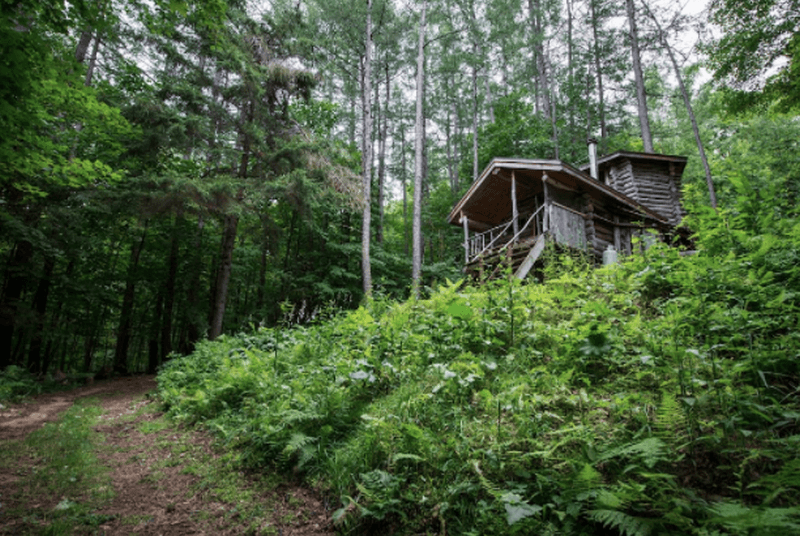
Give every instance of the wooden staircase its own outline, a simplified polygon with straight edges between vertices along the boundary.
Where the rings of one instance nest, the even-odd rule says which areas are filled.
[[[515,278],[524,279],[532,269],[544,250],[545,242],[545,234],[541,234],[536,237],[517,241],[509,245],[502,245],[487,251],[465,266],[465,273],[480,281],[497,279],[503,275],[506,269],[510,266]]]

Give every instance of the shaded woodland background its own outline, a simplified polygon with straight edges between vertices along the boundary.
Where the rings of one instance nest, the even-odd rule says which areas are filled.
[[[713,0],[705,11],[691,17],[653,3],[588,0],[287,1],[255,2],[212,0],[198,2],[111,0],[42,3],[25,0],[3,5],[0,26],[0,266],[4,283],[0,300],[0,370],[13,363],[33,371],[153,371],[174,353],[189,354],[198,341],[252,326],[307,322],[322,310],[355,307],[369,294],[400,299],[460,274],[460,231],[446,225],[444,216],[492,156],[556,158],[578,165],[585,160],[587,136],[599,137],[602,151],[650,150],[641,117],[648,117],[652,151],[690,156],[683,200],[696,218],[712,218],[706,178],[669,53],[673,53],[693,104],[722,215],[744,221],[743,232],[757,232],[766,221],[795,218],[800,164],[798,2]],[[701,84],[697,77],[708,71],[714,78]],[[642,78],[635,76],[634,59],[640,60]]]

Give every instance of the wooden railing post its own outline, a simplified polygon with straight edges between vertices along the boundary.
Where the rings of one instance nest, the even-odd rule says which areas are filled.
[[[518,219],[518,207],[517,202],[516,183],[515,172],[513,169],[511,172],[511,194],[512,208],[513,228],[513,232],[515,236],[517,235],[519,230]]]
[[[547,233],[549,231],[550,219],[550,202],[548,182],[549,180],[548,174],[544,173],[542,178],[543,190],[543,202],[544,206],[543,225],[543,233]]]
[[[465,261],[466,265],[469,261],[470,256],[469,237],[468,219],[462,212],[461,218],[461,222],[463,226],[464,236]]]

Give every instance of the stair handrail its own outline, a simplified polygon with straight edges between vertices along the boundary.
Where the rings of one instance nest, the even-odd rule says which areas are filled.
[[[504,247],[507,247],[513,243],[517,240],[519,236],[521,236],[528,226],[545,206],[546,205],[542,205],[534,212],[526,222],[522,228],[506,243]]]
[[[503,247],[507,247],[518,239],[531,223],[542,211],[546,205],[542,205],[530,216],[523,226],[509,241],[505,243]],[[476,260],[487,251],[491,249],[494,244],[507,230],[513,223],[513,219],[505,225],[500,233],[491,240],[489,244],[485,246],[482,250],[471,258],[469,262],[473,262]],[[491,230],[492,231],[500,227],[499,225]]]
[[[470,259],[470,262],[473,262],[489,249],[491,249],[494,244],[508,229],[513,223],[513,219],[507,223],[503,228],[501,232],[491,240],[489,244],[484,247],[480,252]],[[493,229],[499,228],[498,226]]]

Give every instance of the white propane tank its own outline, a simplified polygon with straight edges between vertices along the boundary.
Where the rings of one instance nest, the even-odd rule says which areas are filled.
[[[603,265],[605,266],[617,263],[617,253],[613,246],[614,245],[608,245],[607,249],[603,253]]]

